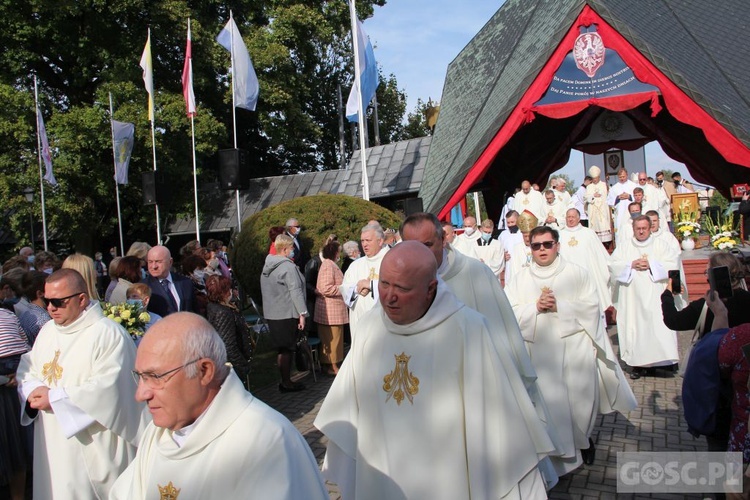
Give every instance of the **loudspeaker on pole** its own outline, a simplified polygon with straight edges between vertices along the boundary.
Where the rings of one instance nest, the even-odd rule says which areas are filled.
[[[247,151],[241,149],[233,148],[229,149],[219,150],[219,178],[220,188],[224,190],[245,190],[249,188],[249,180],[248,155]]]

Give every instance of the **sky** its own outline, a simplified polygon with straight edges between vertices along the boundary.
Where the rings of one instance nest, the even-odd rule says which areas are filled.
[[[504,0],[470,0],[463,2],[452,0],[389,0],[384,7],[375,7],[374,16],[364,21],[363,25],[374,47],[375,57],[384,75],[395,74],[399,87],[407,94],[407,112],[413,112],[419,98],[426,102],[430,98],[434,101],[440,101],[447,68],[449,64],[501,6]],[[684,165],[669,158],[655,141],[646,146],[647,172],[651,175],[662,169],[678,171],[690,181],[694,181]],[[564,173],[576,183],[581,183],[584,177],[583,154],[572,150],[570,161],[559,173]]]

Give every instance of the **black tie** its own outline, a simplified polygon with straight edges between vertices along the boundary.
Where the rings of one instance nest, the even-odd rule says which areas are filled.
[[[170,306],[170,312],[178,312],[178,307],[175,299],[172,293],[170,288],[170,284],[168,279],[161,279],[160,282],[164,289],[166,293]]]

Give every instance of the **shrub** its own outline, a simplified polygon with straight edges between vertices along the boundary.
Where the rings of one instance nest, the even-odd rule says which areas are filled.
[[[329,234],[336,234],[340,243],[350,240],[359,241],[361,228],[370,220],[378,220],[384,229],[390,227],[398,228],[402,221],[396,214],[374,203],[345,195],[322,194],[297,198],[268,208],[243,221],[242,230],[238,235],[230,255],[233,269],[239,281],[246,293],[257,301],[261,300],[259,279],[270,244],[268,237],[268,229],[273,226],[283,226],[290,217],[298,219],[303,230],[300,239],[304,247],[309,248],[312,256],[319,251]]]

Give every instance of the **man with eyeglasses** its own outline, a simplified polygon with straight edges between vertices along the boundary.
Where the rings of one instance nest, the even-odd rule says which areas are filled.
[[[679,357],[676,333],[664,324],[661,308],[661,295],[667,286],[669,270],[678,269],[680,253],[675,247],[660,239],[654,238],[651,233],[651,219],[644,215],[633,219],[633,237],[626,240],[611,255],[609,267],[613,288],[614,305],[617,310],[617,327],[621,359],[632,367],[630,378],[635,379],[652,372],[654,367],[670,367],[678,362]]]
[[[143,405],[134,401],[136,387],[130,373],[134,365],[136,348],[132,340],[122,327],[104,316],[98,302],[89,300],[84,279],[76,270],[62,269],[47,277],[44,290],[44,301],[52,319],[41,330],[31,351],[23,356],[18,370],[19,394],[26,407],[20,419],[23,425],[35,424],[33,482],[34,498],[61,498],[94,499],[107,498],[114,481],[134,457],[138,439],[147,419]]]
[[[558,434],[560,455],[549,457],[556,471],[561,476],[574,470],[584,463],[593,464],[595,446],[590,438],[598,413],[627,412],[635,408],[636,402],[612,349],[603,320],[595,285],[586,270],[561,258],[558,231],[544,225],[530,231],[530,241],[533,263],[514,276],[506,287],[506,293],[516,316],[538,377],[537,381],[551,416],[551,424]]]
[[[227,499],[250,498],[327,500],[329,496],[320,476],[317,464],[307,442],[287,419],[245,390],[240,380],[227,364],[226,347],[214,328],[203,317],[183,312],[171,315],[157,322],[143,338],[139,346],[133,374],[137,384],[136,399],[147,404],[154,421],[143,433],[135,460],[119,478],[109,496],[110,500],[139,500],[149,498],[178,498],[178,494],[193,499]]]

